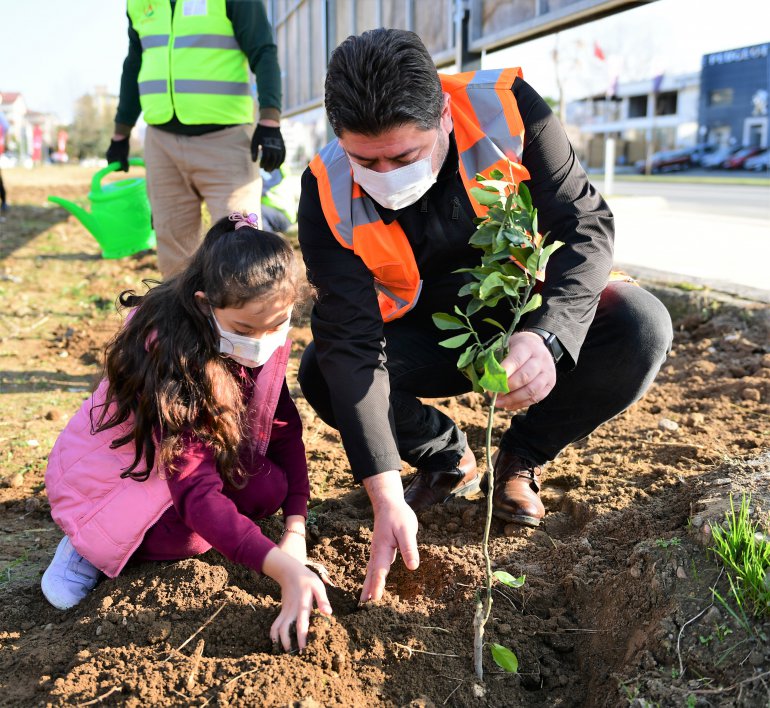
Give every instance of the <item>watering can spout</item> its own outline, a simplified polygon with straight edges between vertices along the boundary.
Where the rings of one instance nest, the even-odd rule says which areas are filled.
[[[77,218],[91,234],[97,237],[99,230],[96,220],[93,215],[78,205],[68,200],[54,196],[49,196],[48,201],[58,204]]]

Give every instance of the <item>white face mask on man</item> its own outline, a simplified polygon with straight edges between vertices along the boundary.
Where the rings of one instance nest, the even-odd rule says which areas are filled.
[[[398,210],[413,204],[424,195],[435,182],[437,175],[433,174],[432,159],[438,140],[438,135],[428,156],[415,162],[387,172],[378,172],[351,161],[354,179],[367,193],[370,197],[384,207],[394,210]]]
[[[216,325],[220,335],[219,351],[235,361],[247,367],[252,368],[264,365],[277,350],[285,344],[290,328],[290,318],[278,329],[259,338],[253,338],[226,331],[220,325],[212,311],[211,315]]]

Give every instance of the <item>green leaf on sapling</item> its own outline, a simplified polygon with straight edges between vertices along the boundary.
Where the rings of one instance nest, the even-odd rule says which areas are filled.
[[[503,327],[500,323],[495,320],[491,318],[484,318],[483,321],[497,327],[498,328],[503,331],[506,331],[505,327]]]
[[[483,393],[484,389],[480,386],[478,374],[476,372],[474,364],[470,364],[463,369],[463,372],[467,378],[471,381],[474,391],[478,393]]]
[[[484,307],[485,303],[484,300],[474,297],[470,302],[467,307],[466,312],[466,316],[470,317]]]
[[[489,173],[489,178],[493,180],[503,180],[504,178],[504,174],[498,169],[494,169]]]
[[[470,190],[473,198],[480,204],[484,206],[490,206],[496,204],[500,198],[499,192],[495,189],[493,193],[483,188],[474,187]]]
[[[470,245],[483,247],[490,245],[495,237],[498,230],[496,227],[489,225],[483,225],[476,230],[469,240]]]
[[[522,181],[518,186],[518,195],[523,206],[528,212],[532,211],[533,204],[530,192],[527,186]]]
[[[530,299],[523,307],[520,312],[520,317],[538,308],[542,303],[542,297],[539,293],[535,293]]]
[[[493,576],[500,582],[512,588],[520,588],[525,584],[526,575],[519,576],[518,578],[505,571],[493,571]]]
[[[487,276],[481,284],[479,291],[479,297],[482,299],[487,299],[496,288],[502,287],[503,280],[501,274],[495,270]]]
[[[472,333],[468,332],[447,339],[440,342],[439,341],[439,345],[446,348],[456,348],[462,345],[470,338],[471,334]]]
[[[465,324],[457,318],[445,313],[436,313],[431,316],[436,327],[441,330],[453,330],[466,328]]]
[[[497,360],[493,352],[489,351],[485,354],[483,361],[484,367],[484,374],[480,377],[479,382],[485,390],[494,393],[508,393],[509,391],[507,374],[505,370]]]
[[[529,273],[534,277],[536,277],[538,270],[539,255],[537,252],[533,252],[527,259],[526,264],[526,268]]]
[[[508,673],[517,673],[518,669],[518,660],[515,654],[509,649],[499,644],[494,643],[490,643],[490,646],[493,659],[498,666]]]
[[[555,241],[542,249],[539,259],[538,264],[538,269],[543,270],[546,268],[548,261],[552,253],[563,245],[565,243],[560,241]]]
[[[470,365],[475,363],[475,360],[480,348],[478,344],[473,344],[466,349],[459,357],[457,363],[457,369],[461,371]]]
[[[478,290],[478,286],[479,286],[477,282],[469,282],[462,286],[458,293],[458,297],[463,297],[469,295],[476,295]]]

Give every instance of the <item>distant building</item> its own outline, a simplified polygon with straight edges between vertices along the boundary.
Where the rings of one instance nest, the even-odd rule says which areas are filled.
[[[9,124],[8,135],[5,136],[4,145],[4,151],[7,153],[15,153],[23,143],[25,130],[25,117],[28,111],[23,95],[19,92],[8,92],[0,91],[0,110],[4,115]]]
[[[605,141],[608,136],[616,138],[616,156],[619,164],[631,164],[646,157],[648,152],[696,145],[698,129],[699,73],[674,76],[663,75],[642,81],[622,83],[612,88],[611,94],[588,97],[568,104],[566,122],[579,128],[581,136],[576,145],[584,164],[589,167],[603,166]]]
[[[768,96],[770,92],[770,43],[703,55],[701,72],[674,76],[662,75],[642,81],[618,84],[605,95],[587,97],[571,103],[567,106],[567,124],[579,130],[579,136],[574,142],[582,161],[589,167],[603,166],[605,141],[608,136],[616,138],[617,164],[632,164],[647,157],[648,152],[694,147],[699,144],[740,145],[767,147],[770,139],[770,127],[768,123]]]
[[[768,95],[770,91],[770,43],[718,52],[702,56],[701,87],[699,114],[699,133],[703,142],[725,145],[768,146]]]

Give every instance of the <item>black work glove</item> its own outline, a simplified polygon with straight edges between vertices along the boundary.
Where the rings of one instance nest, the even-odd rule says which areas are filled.
[[[252,160],[256,161],[259,148],[262,147],[262,157],[260,163],[260,167],[268,172],[278,169],[284,161],[286,156],[286,151],[284,142],[279,128],[257,124],[252,138],[251,147]]]
[[[129,158],[129,139],[127,136],[125,139],[119,140],[112,139],[106,154],[106,159],[108,163],[119,162],[121,165],[121,170],[127,172],[129,168],[128,160]]]

